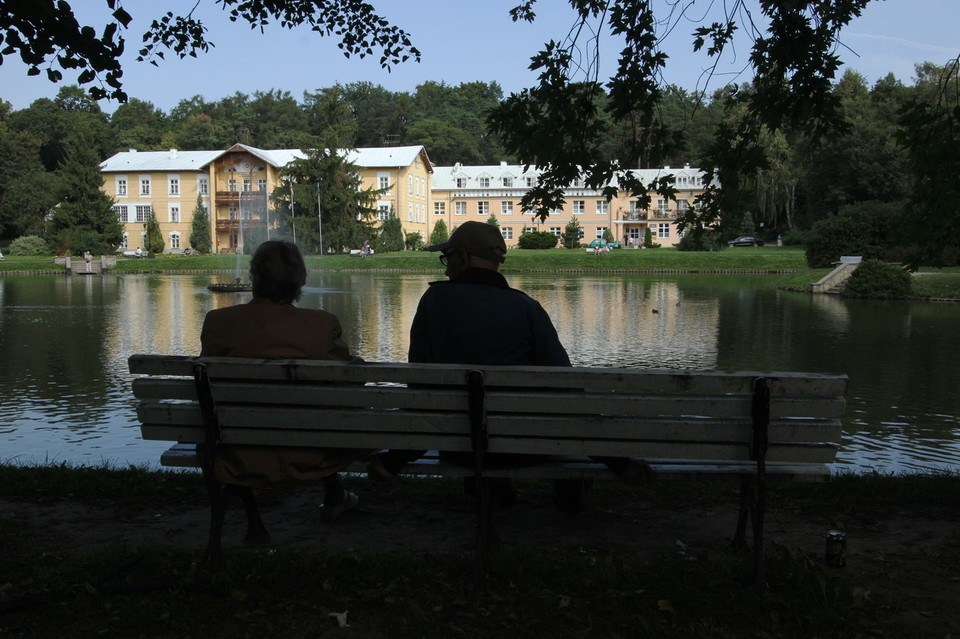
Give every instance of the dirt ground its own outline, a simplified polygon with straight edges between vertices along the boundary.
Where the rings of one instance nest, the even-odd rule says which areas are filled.
[[[930,513],[927,517],[895,511],[841,510],[826,504],[820,516],[811,517],[808,509],[799,510],[770,499],[766,522],[766,541],[822,562],[827,530],[838,529],[847,532],[846,566],[838,569],[861,597],[883,602],[889,597],[899,603],[889,611],[892,622],[908,637],[960,637],[960,511]],[[359,481],[352,484],[360,499],[359,506],[331,523],[320,523],[317,505],[323,500],[320,487],[257,492],[264,520],[272,536],[271,547],[471,551],[474,527],[473,502],[452,485],[443,490]],[[722,504],[657,505],[641,497],[625,500],[596,493],[583,513],[572,517],[555,508],[547,485],[522,485],[517,505],[495,514],[495,527],[505,546],[591,548],[630,548],[652,553],[671,552],[697,554],[725,550],[732,537],[737,517],[737,497],[733,489]],[[76,548],[90,548],[116,540],[138,543],[153,540],[202,553],[209,519],[205,501],[164,509],[147,507],[132,511],[92,507],[70,501],[44,504],[0,500],[0,517],[27,522],[39,530],[67,536]],[[245,524],[238,502],[229,511],[224,538],[225,551],[242,544]]]

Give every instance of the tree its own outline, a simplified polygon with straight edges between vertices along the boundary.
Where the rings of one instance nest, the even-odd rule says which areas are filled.
[[[100,29],[78,24],[69,0],[32,0],[28,2],[0,1],[0,28],[5,46],[0,52],[0,64],[4,56],[16,53],[29,66],[28,75],[40,75],[43,64],[49,81],[59,82],[64,75],[54,64],[65,70],[80,69],[78,84],[90,85],[89,94],[96,99],[107,97],[123,102],[128,98],[122,87],[123,70],[119,61],[126,44],[124,32],[134,18],[115,0],[105,0],[112,11],[112,19]],[[345,56],[365,57],[379,50],[381,67],[388,68],[410,58],[419,60],[420,52],[413,46],[406,32],[390,24],[375,12],[370,4],[348,0],[245,2],[241,0],[221,0],[217,3],[229,14],[229,20],[262,29],[274,22],[288,29],[304,25],[322,36],[336,36]],[[191,13],[178,16],[170,12],[153,20],[149,29],[134,41],[142,42],[137,60],[158,64],[168,49],[180,58],[208,51],[215,44],[205,39],[206,26]]]
[[[580,248],[580,240],[583,230],[578,220],[572,220],[566,224],[563,234],[562,243],[565,248],[572,249]]]
[[[442,219],[436,222],[430,235],[429,240],[430,245],[435,245],[445,242],[449,239],[449,235],[446,224]]]
[[[202,198],[198,195],[196,204],[192,213],[191,232],[189,238],[190,245],[193,249],[202,253],[211,253],[212,243],[209,214],[204,206]]]
[[[146,229],[145,248],[149,254],[159,254],[164,251],[165,245],[163,237],[154,211],[151,208],[151,213],[146,225]]]
[[[374,248],[377,253],[393,252],[404,250],[404,234],[400,220],[395,215],[391,215],[388,219],[384,221],[380,229],[380,233],[374,242]]]
[[[59,203],[53,210],[48,227],[48,238],[61,254],[81,255],[85,250],[95,254],[112,253],[121,242],[123,229],[113,209],[114,200],[101,190],[103,179],[99,170],[99,159],[89,132],[81,130],[74,133],[67,144],[66,160],[58,172],[57,194]]]
[[[23,235],[35,235],[43,232],[45,216],[55,202],[53,191],[50,187],[53,178],[45,172],[39,158],[41,142],[28,132],[12,130],[7,124],[4,106],[9,107],[7,103],[0,102],[0,174],[0,237],[13,237]]]

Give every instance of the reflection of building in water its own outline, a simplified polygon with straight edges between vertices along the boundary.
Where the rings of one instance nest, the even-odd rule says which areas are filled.
[[[704,300],[683,300],[676,282],[640,280],[627,278],[578,278],[567,281],[517,277],[514,284],[539,301],[550,315],[574,365],[706,369],[716,367],[719,317],[719,304],[716,299]]]
[[[200,332],[203,318],[207,311],[220,306],[228,306],[249,299],[249,295],[209,293],[204,287],[209,278],[205,276],[189,277],[173,275],[145,277],[141,276],[119,278],[122,291],[119,304],[111,309],[108,319],[108,331],[112,337],[105,346],[127,356],[134,353],[153,353],[191,355],[198,354],[200,349]]]
[[[811,295],[810,298],[811,303],[817,313],[824,321],[824,328],[838,335],[844,335],[848,333],[850,320],[847,305],[844,299],[836,295]]]

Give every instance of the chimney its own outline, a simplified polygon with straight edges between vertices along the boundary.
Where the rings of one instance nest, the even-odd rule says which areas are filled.
[[[174,148],[169,150],[169,157],[172,161],[173,160],[177,159],[177,149]]]

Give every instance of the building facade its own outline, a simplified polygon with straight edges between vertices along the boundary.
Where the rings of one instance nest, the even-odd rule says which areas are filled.
[[[121,250],[145,247],[146,225],[151,213],[155,213],[168,253],[182,253],[189,245],[193,212],[199,202],[209,213],[214,252],[232,253],[242,248],[244,233],[272,224],[271,214],[276,205],[269,198],[277,187],[282,187],[281,171],[291,160],[306,157],[300,149],[268,150],[237,144],[224,151],[186,151],[140,152],[133,150],[116,154],[101,164],[105,192],[114,198],[118,221],[125,225]],[[432,166],[422,145],[401,147],[369,148],[346,151],[346,159],[359,168],[362,186],[379,190],[375,225],[395,214],[400,218],[406,231],[427,235]]]
[[[540,172],[534,167],[502,163],[498,165],[478,166],[455,165],[435,168],[432,197],[432,216],[434,221],[443,219],[450,232],[466,220],[487,221],[491,215],[495,216],[508,247],[516,246],[519,236],[528,230],[549,232],[560,237],[568,223],[575,220],[580,224],[583,244],[603,238],[606,231],[625,246],[638,246],[643,242],[646,229],[651,229],[653,241],[664,246],[675,246],[680,239],[675,220],[681,212],[692,206],[704,187],[702,171],[692,167],[633,170],[637,177],[647,184],[666,175],[674,175],[677,192],[676,200],[659,198],[654,194],[650,207],[643,207],[638,199],[620,191],[611,201],[607,200],[600,189],[587,188],[581,180],[565,189],[565,203],[562,209],[553,210],[545,221],[537,220],[532,213],[520,210],[520,199],[527,190],[536,184]]]
[[[649,208],[622,192],[608,202],[600,189],[588,188],[579,180],[566,189],[564,205],[542,222],[520,208],[521,196],[538,181],[539,171],[534,167],[503,163],[497,165],[433,167],[423,146],[361,148],[345,152],[347,160],[359,168],[362,188],[379,190],[375,227],[394,214],[400,219],[405,233],[420,233],[426,242],[438,220],[443,220],[450,233],[465,220],[485,221],[495,216],[508,247],[515,247],[521,234],[529,230],[545,231],[561,237],[568,222],[579,221],[583,244],[602,238],[608,232],[626,247],[640,247],[648,228],[655,243],[671,247],[680,241],[675,218],[694,203],[704,187],[702,170],[690,167],[634,170],[644,184],[669,174],[675,176],[676,199],[653,197]],[[242,248],[244,232],[273,224],[271,194],[284,185],[280,172],[289,162],[306,156],[300,149],[266,150],[238,144],[221,151],[187,151],[139,152],[135,150],[118,153],[101,164],[105,192],[115,198],[117,218],[124,226],[123,249],[145,248],[146,225],[152,211],[157,216],[167,253],[179,253],[188,248],[194,210],[198,202],[209,212],[214,251],[229,254]]]

